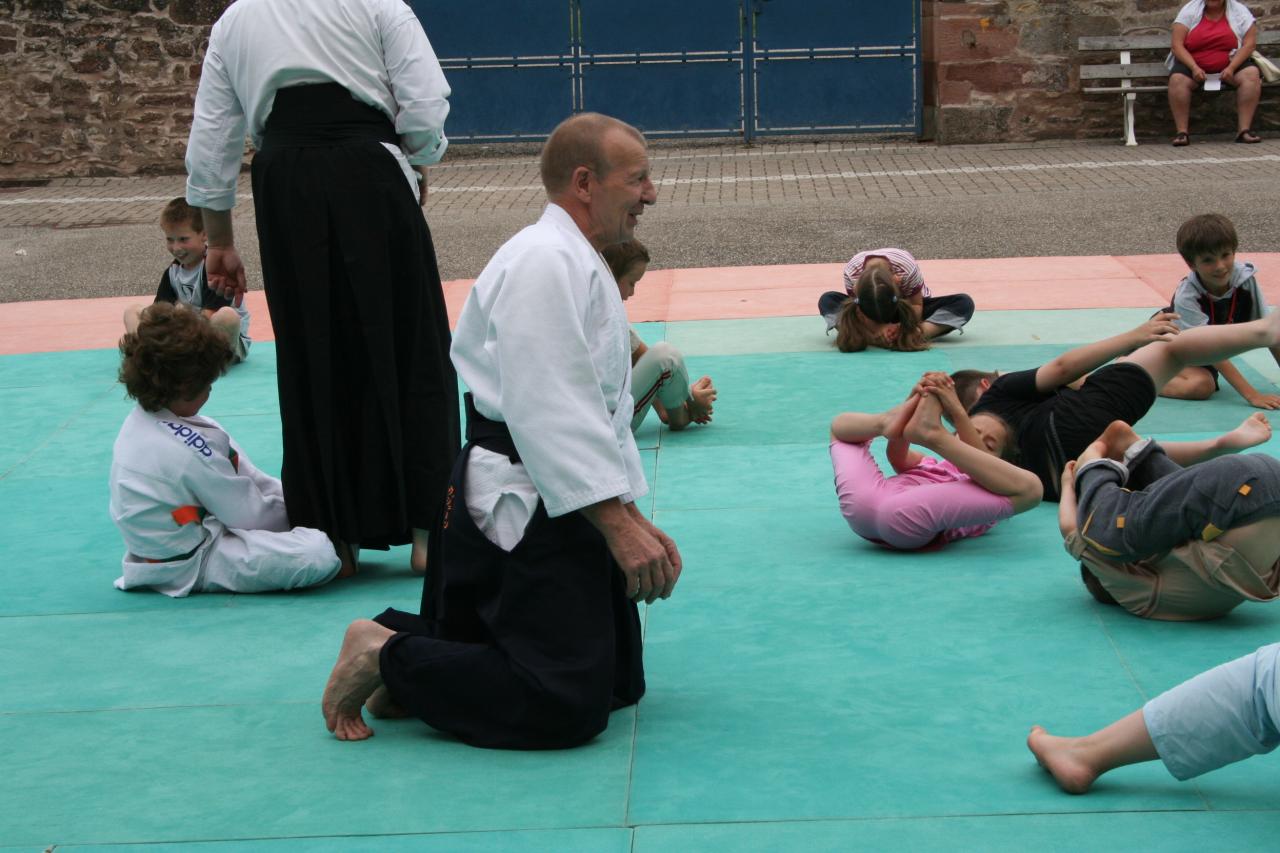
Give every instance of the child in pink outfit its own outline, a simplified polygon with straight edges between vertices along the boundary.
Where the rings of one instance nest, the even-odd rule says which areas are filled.
[[[909,550],[940,546],[955,540],[983,534],[999,521],[1039,504],[1042,488],[1037,477],[988,453],[975,433],[962,440],[972,428],[945,374],[927,373],[904,404],[882,414],[843,413],[833,421],[830,450],[841,511],[852,530],[861,537],[894,549]],[[870,452],[870,442],[879,435],[889,438],[888,459],[897,474],[886,478]],[[913,442],[943,457],[935,460],[910,449]],[[940,422],[944,411],[957,427],[957,435],[950,434]]]

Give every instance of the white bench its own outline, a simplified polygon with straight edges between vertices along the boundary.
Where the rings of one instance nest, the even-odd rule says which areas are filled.
[[[1168,92],[1168,71],[1163,61],[1170,48],[1171,36],[1167,34],[1152,35],[1079,37],[1078,49],[1083,56],[1089,56],[1098,51],[1118,51],[1119,63],[1080,65],[1080,77],[1082,84],[1086,81],[1119,82],[1114,85],[1082,86],[1084,94],[1120,94],[1123,102],[1125,145],[1137,146],[1134,130],[1136,95],[1145,92]],[[1280,45],[1280,32],[1258,32],[1257,42],[1259,49],[1272,45]],[[1133,51],[1159,51],[1161,61],[1134,63],[1131,56]],[[1263,54],[1271,58],[1268,51],[1262,50]],[[1158,79],[1159,82],[1143,82]]]

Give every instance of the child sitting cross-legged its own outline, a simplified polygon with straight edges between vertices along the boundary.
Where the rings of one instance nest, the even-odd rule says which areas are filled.
[[[1221,214],[1201,214],[1184,222],[1177,232],[1177,248],[1190,270],[1175,290],[1170,311],[1176,313],[1179,327],[1185,329],[1206,325],[1220,325],[1248,322],[1262,318],[1268,311],[1252,264],[1235,260],[1239,239],[1233,223]],[[1219,387],[1219,377],[1226,380],[1252,407],[1280,410],[1280,396],[1256,389],[1227,358],[1211,364],[1185,366],[1161,388],[1160,395],[1168,398],[1198,400],[1208,399]],[[1271,347],[1272,356],[1280,363],[1280,347]]]
[[[182,303],[202,313],[224,335],[232,350],[232,364],[237,364],[247,359],[251,341],[249,334],[250,315],[244,304],[234,304],[211,289],[205,268],[207,241],[201,211],[188,205],[183,197],[170,200],[161,213],[160,223],[166,242],[166,247],[173,259],[162,276],[154,298],[154,302]],[[126,332],[136,331],[143,306],[131,305],[125,310],[124,321]]]
[[[707,424],[711,422],[717,392],[710,377],[704,376],[690,384],[683,355],[665,340],[648,347],[631,328],[630,337],[634,407],[631,430],[638,431],[652,407],[670,430],[682,430],[692,423]],[[604,248],[602,253],[612,272],[624,302],[634,295],[636,286],[647,270],[650,256],[646,247],[635,239]]]
[[[917,262],[909,252],[894,247],[859,252],[846,264],[843,274],[845,293],[827,292],[819,298],[819,313],[824,317],[828,332],[836,330],[836,346],[842,352],[859,352],[871,346],[897,351],[916,351],[928,349],[928,341],[962,328],[972,317],[975,309],[973,299],[965,294],[953,294],[935,297],[930,293]]]
[[[224,373],[233,354],[221,332],[199,313],[184,306],[158,302],[141,311],[137,329],[122,337],[120,379],[137,405],[125,420],[114,445],[110,479],[110,513],[124,540],[123,576],[114,583],[119,590],[148,587],[177,598],[199,591],[256,592],[311,586],[329,581],[343,568],[328,537],[319,530],[290,526],[280,481],[256,469],[219,423],[198,413],[209,397],[212,383]]]

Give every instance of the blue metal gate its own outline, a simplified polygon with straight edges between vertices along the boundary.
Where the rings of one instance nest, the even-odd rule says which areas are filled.
[[[593,109],[623,118],[653,136],[740,136],[746,139],[769,134],[840,132],[921,132],[919,3],[856,0],[450,0],[410,0],[431,39],[453,90],[447,134],[455,141],[505,141],[543,138],[569,113]]]

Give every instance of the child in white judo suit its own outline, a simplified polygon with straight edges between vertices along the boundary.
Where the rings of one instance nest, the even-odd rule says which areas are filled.
[[[157,303],[144,309],[136,332],[126,334],[119,345],[123,356],[119,379],[139,405],[128,416],[115,442],[110,478],[110,512],[126,544],[122,576],[114,583],[119,590],[148,587],[177,598],[199,591],[258,592],[310,586],[327,582],[339,573],[340,561],[329,538],[320,530],[290,527],[280,481],[256,469],[217,421],[197,414],[208,398],[212,382],[226,370],[232,354],[225,337],[204,317],[186,307]]]

